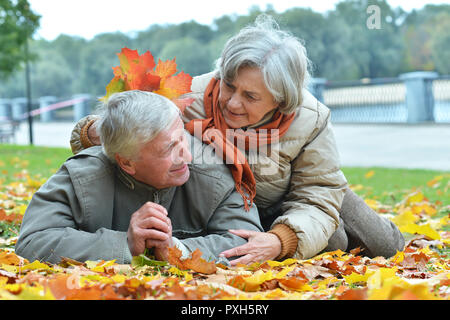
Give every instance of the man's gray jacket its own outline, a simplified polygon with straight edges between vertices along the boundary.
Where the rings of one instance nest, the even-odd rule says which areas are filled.
[[[157,190],[134,179],[111,162],[103,153],[101,147],[92,147],[68,159],[62,166],[34,195],[25,213],[16,247],[17,254],[31,261],[36,259],[56,263],[63,257],[68,257],[79,261],[116,259],[116,263],[130,263],[132,258],[127,241],[127,231],[131,215],[148,201],[158,203],[166,208],[172,223],[172,232],[174,242],[186,255],[198,248],[203,252],[203,258],[209,260],[218,258],[219,253],[227,249],[244,244],[246,240],[227,232],[230,229],[243,229],[262,231],[257,210],[254,204],[249,212],[245,211],[241,195],[234,189],[234,181],[227,167],[222,164],[189,164],[190,178],[183,186]]]

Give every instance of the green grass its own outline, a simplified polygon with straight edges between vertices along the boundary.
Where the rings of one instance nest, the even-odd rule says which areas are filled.
[[[71,150],[67,148],[56,148],[32,146],[21,146],[5,144],[0,144],[0,179],[4,180],[7,183],[14,180],[14,174],[19,173],[23,170],[27,170],[31,177],[41,177],[48,178],[57,170],[66,159],[72,155]]]
[[[369,198],[375,199],[385,204],[395,204],[414,189],[420,189],[431,202],[440,201],[444,205],[450,205],[450,172],[441,171],[381,168],[377,167],[369,168],[344,167],[343,171],[350,185],[361,185],[355,192],[361,196]],[[29,172],[30,176],[48,178],[57,170],[66,159],[72,155],[71,150],[67,148],[54,148],[31,146],[21,146],[4,144],[0,144],[0,179],[7,183],[15,180],[14,174],[20,172],[25,169]],[[433,187],[426,184],[437,176],[445,176]],[[371,171],[375,172],[369,179],[365,174]]]
[[[373,167],[369,168],[346,167],[342,169],[350,185],[361,185],[360,190],[357,188],[355,192],[361,196],[375,199],[385,204],[393,204],[398,202],[407,194],[420,189],[431,202],[441,201],[444,206],[450,205],[450,172],[418,169],[405,169]],[[431,186],[426,183],[439,176],[443,176],[441,180]],[[370,177],[366,177],[366,174],[372,170],[374,174]]]

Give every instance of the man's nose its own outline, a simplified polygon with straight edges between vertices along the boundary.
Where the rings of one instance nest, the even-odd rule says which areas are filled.
[[[175,164],[190,163],[192,160],[192,155],[189,149],[189,144],[187,143],[181,143],[177,152],[176,151],[176,155]]]

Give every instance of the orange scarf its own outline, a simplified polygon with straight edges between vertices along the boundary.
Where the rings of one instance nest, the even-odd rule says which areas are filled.
[[[201,130],[201,137],[197,137],[205,143],[213,145],[216,154],[221,156],[230,169],[235,182],[236,190],[240,193],[244,200],[245,210],[249,211],[248,200],[252,206],[256,191],[256,181],[246,158],[233,142],[236,137],[240,141],[245,141],[245,150],[249,150],[249,147],[254,143],[258,146],[275,142],[286,133],[294,118],[295,112],[289,115],[285,115],[276,110],[270,122],[253,130],[246,132],[242,130],[230,128],[226,123],[219,105],[220,80],[213,78],[208,85],[204,94],[204,107],[206,115],[206,119],[195,119],[186,124],[185,128],[193,135],[198,132],[194,132],[195,123],[200,122]],[[278,129],[279,134],[272,138],[270,131],[272,129]]]

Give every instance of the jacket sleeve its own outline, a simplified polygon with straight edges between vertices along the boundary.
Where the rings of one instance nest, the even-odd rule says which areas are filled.
[[[100,117],[97,115],[89,115],[85,117],[84,117],[77,122],[71,133],[71,137],[70,142],[72,153],[75,155],[84,149],[85,149],[81,141],[82,130],[84,126],[88,124],[91,120],[96,120]]]
[[[197,248],[201,250],[203,254],[202,257],[206,260],[218,260],[221,252],[247,243],[246,239],[239,237],[228,232],[229,229],[244,229],[263,232],[259,217],[258,211],[256,205],[253,205],[247,213],[244,208],[243,198],[234,188],[231,192],[225,194],[223,200],[211,216],[207,223],[204,236],[181,239],[179,240],[187,249],[191,253]]]
[[[80,231],[77,212],[81,212],[80,205],[73,187],[70,176],[64,165],[60,170],[47,181],[34,195],[25,213],[15,248],[17,254],[31,261],[36,260],[42,260],[57,264],[63,256],[80,261],[93,260],[111,260],[116,259],[117,263],[131,263],[131,254],[128,247],[126,232],[121,232],[100,228],[94,232]]]
[[[273,226],[280,224],[286,225],[296,234],[298,241],[293,258],[307,259],[317,254],[327,246],[328,240],[337,228],[339,221],[339,212],[347,184],[346,178],[340,169],[339,157],[330,121],[330,112],[328,111],[325,117],[318,117],[316,126],[302,150],[292,163],[291,178],[289,190],[281,207],[282,215],[275,219]]]

